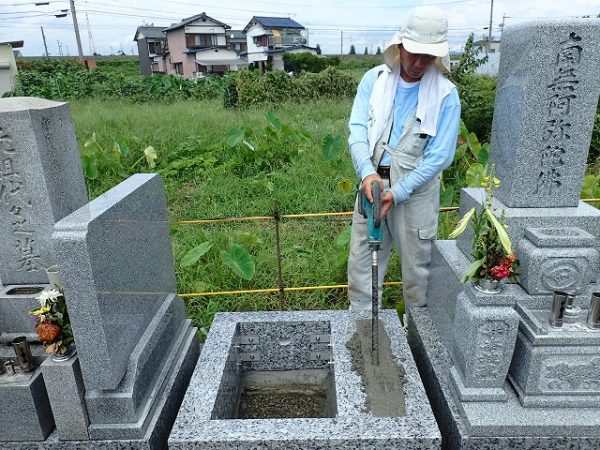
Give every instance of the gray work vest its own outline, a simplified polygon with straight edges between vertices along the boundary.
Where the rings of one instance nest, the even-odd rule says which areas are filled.
[[[393,124],[393,120],[389,119],[387,127],[375,146],[371,161],[375,169],[379,164],[385,150],[391,155],[392,159],[390,174],[390,185],[392,186],[420,164],[423,159],[424,150],[429,140],[430,136],[420,131],[420,121],[416,116],[416,107],[407,117],[404,124],[402,134],[395,148],[390,147],[388,140],[391,138],[391,131]],[[414,192],[420,192],[426,190],[430,185],[436,181],[436,177]]]

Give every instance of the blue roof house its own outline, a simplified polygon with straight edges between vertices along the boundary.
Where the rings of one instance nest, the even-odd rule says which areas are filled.
[[[305,27],[290,18],[254,16],[243,30],[246,35],[247,48],[247,52],[246,56],[249,64],[255,64],[263,73],[269,66],[274,70],[284,70],[283,55],[286,52],[310,52],[316,55],[316,49],[306,45],[307,41],[305,35],[306,31]]]

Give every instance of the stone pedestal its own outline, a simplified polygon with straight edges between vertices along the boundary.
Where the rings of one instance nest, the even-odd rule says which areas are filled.
[[[548,227],[544,228],[525,228],[525,238],[520,241],[517,249],[521,263],[520,270],[521,274],[520,283],[530,295],[542,294],[550,294],[556,291],[560,291],[579,294],[591,283],[596,283],[600,272],[600,258],[595,237],[581,229],[576,227]]]
[[[509,376],[523,406],[546,407],[551,408],[570,407],[575,408],[590,407],[600,411],[600,330],[587,328],[584,321],[587,311],[583,311],[580,322],[564,325],[556,330],[549,325],[550,310],[534,310],[524,307],[518,307],[521,318],[521,324],[517,340],[515,353],[510,370]]]
[[[455,364],[451,369],[451,377],[459,399],[466,401],[492,401],[507,400],[507,395],[503,388],[514,350],[517,333],[519,318],[513,308],[519,289],[515,286],[510,289],[504,289],[495,294],[483,293],[472,284],[468,284],[458,297],[454,322],[454,336],[453,357]]]
[[[57,433],[61,441],[89,440],[88,429],[89,420],[83,395],[84,389],[78,357],[76,355],[65,361],[55,361],[49,357],[41,366],[55,420]]]

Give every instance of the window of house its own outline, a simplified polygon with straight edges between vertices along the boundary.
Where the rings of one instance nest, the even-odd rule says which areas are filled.
[[[149,54],[153,54],[158,53],[157,48],[156,50],[157,44],[157,42],[148,42],[148,50]]]
[[[259,36],[255,36],[253,40],[254,40],[255,45],[261,47],[265,47],[269,45],[269,36],[267,35],[263,35]]]
[[[175,73],[181,75],[183,74],[183,65],[180,61],[180,63],[175,63],[174,66]]]
[[[213,34],[196,34],[192,35],[186,35],[186,39],[187,47],[208,47],[217,45],[217,36]]]

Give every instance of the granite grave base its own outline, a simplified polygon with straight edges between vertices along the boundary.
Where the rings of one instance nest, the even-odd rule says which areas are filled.
[[[557,450],[561,449],[580,450],[591,450],[600,448],[600,408],[566,408],[522,407],[517,394],[509,383],[505,384],[504,389],[509,399],[505,402],[480,402],[456,401],[449,371],[453,362],[430,315],[430,307],[411,309],[408,313],[408,340],[443,437],[442,449],[455,450],[493,450],[516,449]]]
[[[169,439],[169,448],[173,450],[195,449],[246,450],[261,448],[295,450],[338,450],[364,448],[376,450],[413,449],[439,449],[441,438],[398,317],[395,311],[385,310],[380,313],[380,323],[389,341],[389,352],[380,354],[380,369],[385,357],[403,370],[401,383],[405,406],[402,414],[375,417],[375,408],[370,407],[367,393],[360,374],[356,371],[356,350],[348,344],[357,334],[358,325],[370,320],[369,312],[351,311],[274,312],[266,313],[221,313],[216,315]],[[321,417],[242,419],[235,419],[240,393],[240,379],[253,372],[288,373],[301,370],[327,372],[334,378],[328,385],[335,398],[328,398],[326,413]],[[362,358],[371,357],[361,352]]]

